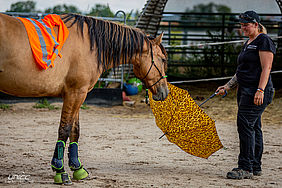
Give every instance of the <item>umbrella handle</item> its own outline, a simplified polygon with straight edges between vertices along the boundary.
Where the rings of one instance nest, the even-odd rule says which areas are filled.
[[[162,139],[167,133],[168,132],[164,133],[161,137],[160,135],[159,139]]]
[[[225,91],[225,94],[221,97],[223,98],[228,94],[227,90],[223,90]]]
[[[213,94],[203,102],[198,106],[200,107],[204,104],[209,100],[218,94],[218,91]],[[223,90],[225,91],[225,94],[221,97],[224,98],[227,94],[227,90]]]

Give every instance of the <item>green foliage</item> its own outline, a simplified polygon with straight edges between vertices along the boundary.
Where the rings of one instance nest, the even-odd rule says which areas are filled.
[[[141,13],[136,9],[134,12],[133,8],[129,13],[126,13],[126,23],[128,26],[132,26],[135,27],[136,23],[137,22],[139,17]],[[123,15],[121,14],[119,14],[118,17],[123,18]]]
[[[185,11],[185,12],[190,13],[227,13],[231,13],[231,8],[225,5],[217,4],[211,2],[207,4],[199,4],[194,6],[193,9],[187,8]],[[216,20],[220,20],[221,18],[221,16],[211,15],[204,15],[206,16],[201,15],[198,17],[194,15],[185,15],[181,17],[181,20],[192,20],[196,21],[209,20],[213,21]],[[195,23],[193,23],[195,27],[201,23],[197,23],[195,26]],[[189,21],[188,23],[185,24],[189,24]]]
[[[126,13],[126,20],[128,20],[132,17],[133,13],[133,10],[132,10],[128,13]]]
[[[223,5],[216,5],[216,12],[219,13],[231,13],[231,8],[227,6]]]
[[[27,1],[21,1],[11,4],[10,8],[11,9],[6,11],[8,12],[41,12],[37,10],[36,9],[36,2],[32,1],[33,0],[29,0]],[[61,4],[62,5],[57,5],[53,7],[48,8],[43,11],[46,13],[63,14],[66,13],[76,13],[81,14],[81,11],[75,6],[71,5]],[[97,4],[90,10],[90,11],[87,15],[93,16],[106,17],[112,17],[115,15],[114,14],[107,3],[107,5]],[[130,18],[132,14],[132,10],[128,15],[127,17]]]
[[[81,13],[77,7],[76,6],[63,4],[64,5],[57,5],[52,8],[49,8],[45,10],[45,13],[62,14],[67,13]]]
[[[90,109],[90,107],[86,105],[88,104],[84,103],[83,103],[80,108],[84,110]]]
[[[38,102],[32,107],[37,108],[48,108],[49,110],[53,110],[58,109],[60,108],[53,106],[55,105],[51,105],[47,99],[45,98],[41,100],[38,101],[40,102]]]
[[[114,17],[114,13],[111,10],[108,4],[106,5],[100,4],[96,4],[95,7],[92,7],[91,10],[88,15],[92,16],[101,17]]]
[[[182,36],[178,36],[177,34],[181,34],[182,32],[183,31],[178,31],[172,30],[171,33],[172,37],[171,35],[170,41],[170,45],[172,46],[181,45],[181,42]]]
[[[137,8],[134,14],[134,18],[133,19],[137,20],[141,14],[141,11],[140,13],[138,9]]]
[[[218,5],[211,2],[207,4],[200,4],[193,6],[193,9],[187,8],[185,12],[193,12],[210,13],[231,13],[231,8],[230,8],[227,6],[219,4]]]
[[[177,67],[172,66],[168,66],[167,75],[173,76],[193,79],[198,78],[209,78],[213,77],[233,75],[236,71],[235,68],[237,64],[237,57],[241,49],[242,44],[230,44],[210,46],[198,47],[190,47],[189,49],[190,53],[185,55],[181,54],[177,54],[172,56],[171,60],[174,62],[183,62],[183,66]],[[213,35],[210,31],[207,31],[207,34],[211,40],[211,42],[216,42],[220,40],[217,36]],[[230,32],[232,33],[227,33],[226,40],[232,41],[235,37],[235,32]],[[221,54],[223,53],[228,55],[222,56]],[[225,57],[222,62],[222,58]]]
[[[104,88],[106,86],[105,82],[101,81],[98,81],[94,86],[94,88]]]
[[[11,106],[7,104],[4,104],[0,103],[0,109],[5,110],[7,110],[11,108]]]
[[[27,0],[29,1],[21,1],[11,4],[10,8],[11,9],[6,11],[8,12],[36,12],[35,5],[36,7],[36,3],[33,1]]]

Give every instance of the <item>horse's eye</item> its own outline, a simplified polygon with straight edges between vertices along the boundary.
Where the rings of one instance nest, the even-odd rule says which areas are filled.
[[[164,62],[165,64],[166,60],[167,59],[162,58],[162,62]]]

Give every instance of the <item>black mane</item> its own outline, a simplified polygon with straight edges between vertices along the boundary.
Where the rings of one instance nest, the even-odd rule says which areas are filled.
[[[68,14],[63,17],[63,21],[66,23],[72,21],[70,28],[76,23],[78,28],[83,36],[83,27],[85,22],[88,27],[88,31],[90,39],[90,50],[94,50],[94,43],[97,49],[97,54],[98,66],[102,65],[104,70],[107,70],[112,61],[115,68],[117,66],[121,63],[125,63],[131,60],[134,54],[141,54],[143,51],[143,47],[145,43],[149,46],[149,40],[147,36],[139,29],[121,25],[116,23],[95,18],[76,14]]]

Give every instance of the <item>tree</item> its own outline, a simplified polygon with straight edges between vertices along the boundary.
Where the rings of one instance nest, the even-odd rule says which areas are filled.
[[[190,13],[231,13],[231,8],[228,7],[228,6],[220,4],[215,4],[211,2],[212,3],[204,4],[200,4],[193,6],[193,9],[187,8],[185,11],[185,12]],[[214,15],[201,15],[200,17],[205,19],[206,20],[215,20],[222,19]],[[192,17],[189,15],[183,15],[185,16],[181,16],[181,20],[192,20],[192,19],[196,20],[199,18]]]
[[[76,6],[63,4],[64,5],[57,5],[52,8],[49,8],[45,10],[45,13],[62,14],[67,13],[81,13],[77,7]]]
[[[220,5],[215,4],[211,2],[212,3],[204,4],[200,4],[193,6],[193,9],[192,10],[188,8],[187,8],[185,12],[193,12],[210,13],[231,13],[231,9],[228,6],[219,4]]]
[[[97,4],[96,3],[95,7],[92,7],[90,13],[88,15],[94,16],[98,17],[96,16],[103,17],[113,17],[114,15],[114,14],[111,10],[108,4],[107,5]]]
[[[36,4],[34,1],[19,1],[21,2],[17,2],[12,4],[11,3],[10,10],[7,10],[7,12],[36,12],[35,8]]]

